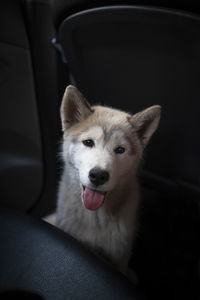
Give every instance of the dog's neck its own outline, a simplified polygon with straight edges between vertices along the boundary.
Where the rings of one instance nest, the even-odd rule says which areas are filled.
[[[114,233],[116,237],[117,248],[124,246],[130,248],[126,245],[132,241],[132,237],[136,227],[136,218],[139,201],[138,183],[135,174],[129,174],[128,178],[122,179],[114,190],[107,193],[104,203],[99,209],[92,211],[85,208],[82,199],[82,192],[78,172],[74,170],[73,166],[66,163],[64,173],[60,184],[59,197],[58,196],[59,202],[57,208],[57,219],[56,223],[58,227],[62,229],[81,241],[96,249],[97,248],[104,249],[107,254],[112,257],[116,257],[115,248],[109,247]],[[99,235],[95,235],[98,231]],[[113,248],[114,254],[111,252]],[[105,236],[109,239],[107,241]]]

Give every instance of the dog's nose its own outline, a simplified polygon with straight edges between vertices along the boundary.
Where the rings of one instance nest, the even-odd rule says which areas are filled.
[[[91,182],[92,183],[97,186],[102,185],[106,182],[108,181],[109,177],[109,173],[106,171],[99,168],[94,168],[90,170],[89,174],[89,178]]]

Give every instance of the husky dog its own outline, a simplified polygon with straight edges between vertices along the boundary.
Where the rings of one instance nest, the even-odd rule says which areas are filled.
[[[158,125],[160,118],[161,107],[156,105],[134,115],[111,108],[100,106],[90,106],[81,94],[75,87],[70,85],[66,89],[62,102],[61,111],[62,128],[64,133],[63,138],[63,148],[64,170],[59,189],[56,217],[56,225],[76,239],[92,248],[96,253],[100,253],[114,264],[122,273],[126,274],[136,227],[137,210],[139,202],[139,193],[137,177],[137,171],[143,151]]]

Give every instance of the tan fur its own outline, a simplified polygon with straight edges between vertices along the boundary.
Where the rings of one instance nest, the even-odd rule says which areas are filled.
[[[99,106],[95,106],[91,107],[75,87],[69,86],[66,90],[63,99],[61,110],[62,127],[64,132],[63,155],[65,166],[59,190],[56,219],[57,226],[105,257],[109,259],[120,271],[126,274],[128,263],[131,253],[131,249],[136,230],[137,210],[139,203],[139,189],[137,179],[137,172],[143,150],[158,125],[160,117],[160,106],[155,106],[151,107],[136,115],[132,115],[115,109]],[[81,162],[77,163],[84,151],[86,151],[83,157],[84,162],[87,166],[91,164],[90,157],[91,152],[83,147],[82,142],[83,137],[90,138],[90,133],[94,140],[99,138],[99,144],[102,150],[94,149],[98,155],[93,157],[110,172],[110,178],[108,183],[101,187],[107,194],[104,204],[98,210],[94,211],[87,210],[82,203],[82,185],[85,184],[80,181],[88,180],[85,168],[79,169],[79,165],[82,166]],[[122,156],[117,156],[114,152],[115,143],[117,143],[121,136],[126,148],[126,153]],[[95,136],[95,132],[99,134],[99,137]]]

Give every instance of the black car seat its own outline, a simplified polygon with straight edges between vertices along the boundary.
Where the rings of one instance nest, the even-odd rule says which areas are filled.
[[[0,137],[1,141],[0,154],[0,196],[1,206],[5,206],[33,212],[38,215],[42,215],[54,206],[55,207],[57,168],[56,163],[58,132],[58,102],[54,99],[57,99],[57,80],[56,53],[50,42],[54,34],[52,27],[52,22],[49,21],[51,15],[49,11],[50,7],[47,2],[37,2],[37,5],[28,6],[28,2],[4,0],[0,4],[0,37],[1,41],[0,54],[0,80],[1,84],[0,91],[1,104],[0,115]]]
[[[0,240],[0,299],[7,299],[61,299],[142,299],[136,288],[128,282],[126,278],[89,252],[75,241],[59,230],[41,220],[40,217],[48,213],[55,205],[59,168],[57,161],[57,153],[60,135],[59,130],[59,94],[57,86],[57,53],[51,43],[54,34],[54,30],[51,12],[51,1],[38,1],[2,0],[0,4],[0,95],[1,102],[0,117]]]
[[[103,261],[96,257],[76,241],[56,228],[27,214],[8,209],[0,209],[0,223],[1,227],[0,234],[0,240],[1,244],[0,253],[0,299],[36,299],[53,300],[80,299],[97,300],[106,299],[115,299],[119,300],[124,299],[133,299],[140,300],[144,299],[138,289],[129,282],[125,277],[118,273]]]
[[[146,152],[140,177],[143,202],[140,215],[140,228],[134,249],[131,265],[139,275],[139,287],[146,295],[146,299],[177,299],[184,298],[199,299],[199,278],[198,274],[199,252],[199,175],[198,108],[199,16],[199,3],[194,1],[125,1],[128,6],[122,7],[123,1],[43,1],[19,1],[2,0],[0,4],[0,36],[1,40],[0,57],[1,68],[0,73],[1,114],[0,123],[1,138],[0,155],[0,179],[1,206],[18,209],[30,213],[26,214],[1,208],[0,215],[0,289],[2,298],[30,293],[28,297],[50,299],[136,299],[140,297],[136,290],[121,276],[83,249],[80,245],[58,230],[30,215],[42,216],[55,206],[58,167],[55,160],[59,136],[59,101],[65,85],[69,83],[67,77],[80,88],[90,102],[100,102],[134,112],[149,105],[157,103],[163,105],[163,114],[160,126]],[[55,35],[65,63],[66,76],[63,81],[62,64],[57,59],[55,51],[50,45]],[[60,83],[57,89],[57,77]],[[100,7],[104,5],[113,7]]]
[[[198,136],[199,120],[199,104],[200,92],[199,83],[200,73],[199,69],[200,61],[200,40],[199,36],[200,28],[199,3],[189,1],[175,2],[167,1],[148,1],[148,6],[146,1],[127,1],[125,5],[118,1],[99,1],[95,3],[91,1],[81,1],[76,5],[72,3],[61,1],[56,7],[55,22],[57,30],[57,43],[62,54],[71,82],[76,85],[90,102],[104,104],[126,110],[134,113],[153,104],[161,104],[163,111],[160,126],[145,153],[144,160],[140,175],[141,183],[142,200],[139,235],[133,253],[132,266],[138,271],[141,288],[149,299],[179,299],[187,296],[197,300],[199,296],[199,275],[198,270],[199,258],[199,241],[200,223],[199,219],[200,183],[199,175],[200,163],[200,144]]]

